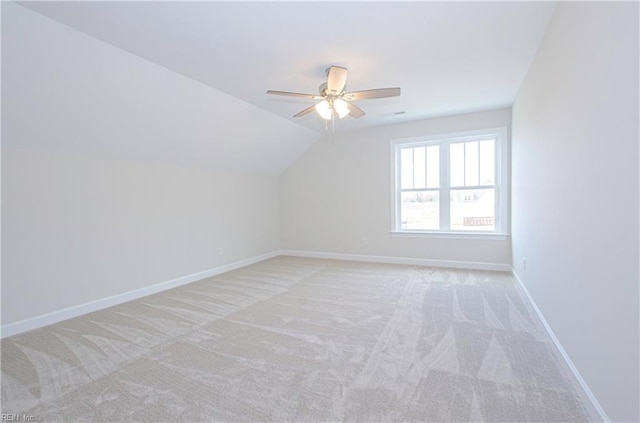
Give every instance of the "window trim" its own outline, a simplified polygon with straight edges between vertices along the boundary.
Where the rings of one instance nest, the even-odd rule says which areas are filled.
[[[391,235],[402,237],[461,238],[459,239],[495,239],[504,240],[509,236],[507,227],[508,219],[508,140],[506,127],[499,127],[476,130],[406,138],[394,139],[390,141],[390,189],[391,210],[390,217]],[[430,230],[400,229],[400,201],[400,149],[411,145],[415,147],[422,145],[440,145],[441,164],[445,162],[446,166],[440,166],[440,186],[439,191],[442,198],[449,198],[452,188],[450,184],[449,159],[449,147],[450,143],[476,140],[480,137],[496,137],[495,184],[496,193],[495,218],[496,225],[494,231],[444,230]],[[445,212],[440,217],[448,220],[451,216],[447,201],[444,206]],[[443,144],[447,144],[447,148],[443,148]],[[460,187],[454,187],[453,189],[463,189]],[[450,227],[447,223],[446,227]]]

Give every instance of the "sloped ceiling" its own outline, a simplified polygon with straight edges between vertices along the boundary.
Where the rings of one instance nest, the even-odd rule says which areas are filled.
[[[43,149],[53,152],[78,153],[106,159],[129,160],[259,174],[278,175],[292,163],[321,135],[228,94],[105,43],[13,3],[2,2],[2,149]]]
[[[278,174],[325,132],[325,122],[314,113],[300,119],[291,116],[312,104],[309,100],[269,96],[264,92],[269,89],[314,93],[325,79],[324,69],[333,64],[349,68],[348,91],[395,86],[402,87],[402,97],[356,102],[368,114],[360,119],[346,118],[335,123],[336,131],[509,106],[513,101],[555,9],[555,2],[175,2],[45,1],[3,5],[3,90],[19,99],[24,89],[36,98],[43,93],[55,94],[42,102],[71,95],[68,87],[54,86],[24,70],[64,61],[73,68],[65,79],[84,81],[89,73],[119,72],[109,62],[91,67],[92,50],[120,49],[146,60],[149,66],[137,64],[140,79],[158,79],[157,84],[143,92],[155,105],[164,102],[172,104],[166,112],[177,119],[178,125],[162,126],[142,104],[123,104],[119,112],[108,103],[83,116],[92,125],[105,125],[98,117],[108,113],[122,114],[122,123],[132,106],[146,129],[156,125],[156,139],[113,147],[113,136],[92,142],[112,155],[124,151],[133,158],[154,156],[163,161],[178,161],[190,165],[218,165]],[[82,142],[60,129],[60,122],[82,113],[91,100],[90,93],[75,91],[75,101],[49,105],[49,124],[41,128],[66,148],[81,148]],[[9,143],[38,144],[36,135],[28,137],[28,118],[43,111],[7,104],[2,116],[23,122],[24,128],[14,125]],[[103,47],[89,46],[64,50],[39,29],[35,32],[27,26],[45,27],[68,38],[89,37],[67,33],[75,30],[107,43]],[[31,63],[23,58],[34,46],[50,60]],[[193,82],[176,82],[166,74],[176,72]],[[143,131],[142,124],[132,124],[130,138]],[[119,86],[123,96],[137,88]],[[156,89],[166,79],[172,80],[167,89]],[[67,26],[63,31],[43,15]],[[10,31],[23,31],[20,41]],[[11,68],[15,58],[23,66]]]
[[[324,125],[315,114],[295,119],[291,116],[311,104],[305,100],[270,97],[264,93],[269,89],[316,93],[328,65],[339,65],[349,68],[348,89],[352,91],[397,85],[403,89],[401,98],[362,101],[358,103],[368,114],[360,119],[347,118],[336,125],[336,130],[340,130],[506,106],[511,104],[537,49],[555,7],[553,2],[184,2],[81,2],[28,2],[22,4],[74,28],[273,113],[318,131],[324,130]]]

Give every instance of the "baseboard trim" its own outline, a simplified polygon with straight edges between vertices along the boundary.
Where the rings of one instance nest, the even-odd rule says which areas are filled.
[[[511,264],[506,264],[479,262],[440,260],[399,257],[381,256],[335,253],[294,250],[281,250],[280,254],[289,256],[302,257],[331,259],[340,260],[381,263],[394,264],[402,264],[449,268],[455,268],[479,270],[503,271],[507,272],[511,270]]]
[[[539,320],[542,324],[551,340],[552,340],[556,350],[556,354],[566,366],[567,369],[574,377],[576,389],[584,403],[588,405],[589,412],[594,420],[598,421],[607,422],[611,421],[595,396],[586,383],[573,363],[568,354],[564,349],[540,310],[526,287],[514,269],[511,269],[513,277],[516,282],[516,286],[521,296],[529,304]]]
[[[47,326],[55,323],[136,299],[180,286],[224,273],[280,255],[278,250],[224,265],[159,283],[101,299],[55,311],[2,326],[0,330],[0,338],[3,338]]]

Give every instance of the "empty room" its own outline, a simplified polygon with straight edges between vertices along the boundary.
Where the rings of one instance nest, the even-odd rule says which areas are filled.
[[[90,422],[640,422],[640,295],[639,2],[549,2],[101,1],[2,1],[1,6],[1,421]]]

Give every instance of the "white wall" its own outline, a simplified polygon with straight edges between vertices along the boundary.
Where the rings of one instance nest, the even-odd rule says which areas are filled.
[[[3,325],[148,286],[277,250],[279,246],[278,187],[276,178],[130,161],[103,159],[76,153],[55,153],[43,150],[25,150],[9,149],[2,153],[2,227],[2,321]]]
[[[139,289],[279,249],[278,174],[293,159],[287,155],[296,153],[280,143],[297,143],[302,150],[311,142],[305,129],[168,70],[96,40],[13,3],[2,2],[2,325],[6,325],[70,307]],[[288,152],[276,158],[279,147]]]
[[[638,99],[638,3],[560,3],[513,107],[512,176],[512,234],[514,267],[566,351],[610,418],[619,421],[639,421],[639,324],[639,266]],[[527,260],[526,271],[521,261],[524,256]]]
[[[390,209],[390,140],[394,139],[498,127],[510,127],[511,109],[501,109],[492,111],[431,119],[338,133],[316,143],[280,177],[281,236],[283,249],[330,253],[340,253],[464,262],[474,262],[510,265],[510,240],[475,240],[391,237]],[[368,238],[368,245],[362,245],[362,237]]]

